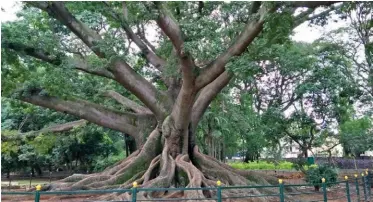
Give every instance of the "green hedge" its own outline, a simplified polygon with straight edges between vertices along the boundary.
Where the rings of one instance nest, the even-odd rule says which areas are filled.
[[[257,161],[253,162],[245,163],[241,162],[237,162],[229,163],[229,165],[233,167],[233,168],[247,170],[268,170],[275,169],[288,170],[292,170],[293,168],[293,163],[285,161],[282,161],[277,164],[277,167],[273,162],[263,161],[255,162]]]

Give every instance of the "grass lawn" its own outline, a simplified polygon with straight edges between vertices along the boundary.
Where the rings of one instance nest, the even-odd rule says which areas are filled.
[[[30,180],[29,179],[26,179],[22,180],[13,180],[11,181],[12,185],[28,185],[30,184]],[[32,179],[31,184],[32,185],[44,184],[49,183],[49,180],[47,179]],[[1,182],[2,185],[7,185],[9,184],[9,180],[7,179],[2,179]]]

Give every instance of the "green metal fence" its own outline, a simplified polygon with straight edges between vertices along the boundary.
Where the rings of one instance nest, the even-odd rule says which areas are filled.
[[[153,198],[145,200],[137,198],[140,193],[153,192],[166,192],[170,193],[178,191],[204,191],[209,190],[215,194],[208,199],[220,202],[224,201],[228,199],[232,200],[237,199],[268,197],[280,202],[291,201],[325,201],[341,200],[349,202],[356,201],[367,202],[373,199],[372,194],[373,176],[373,172],[368,173],[367,171],[358,175],[356,174],[349,179],[346,175],[343,180],[337,182],[329,183],[323,179],[319,186],[322,189],[318,192],[312,191],[303,191],[298,187],[313,187],[315,184],[286,184],[280,178],[278,185],[254,186],[229,186],[231,187],[221,186],[221,181],[217,181],[217,187],[189,188],[138,188],[136,181],[131,189],[94,190],[70,191],[40,191],[41,187],[40,185],[36,186],[36,192],[1,192],[2,197],[8,195],[26,196],[33,197],[26,200],[33,200],[36,202],[44,201],[42,196],[53,195],[67,196],[82,195],[99,195],[113,193],[127,193],[131,195],[131,200],[126,200],[130,202],[143,201],[190,201],[207,200],[204,198]],[[252,189],[266,189],[267,194],[256,194],[242,195],[238,194],[234,196],[224,197],[224,191],[241,190],[249,190]],[[314,196],[319,195],[318,199],[307,200],[303,199],[297,199],[298,196],[310,195]],[[333,197],[331,194],[333,190],[332,188],[326,188],[330,186],[328,185],[338,187],[334,190],[344,193]],[[10,200],[14,202],[18,200]]]

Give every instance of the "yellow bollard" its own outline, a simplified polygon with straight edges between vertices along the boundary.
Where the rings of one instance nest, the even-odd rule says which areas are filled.
[[[222,192],[221,189],[221,181],[219,180],[216,182],[217,186],[217,200],[218,202],[222,202],[222,198],[221,193]]]
[[[36,186],[35,198],[35,202],[39,202],[40,200],[40,192],[41,188],[42,188],[40,184]]]
[[[138,184],[136,181],[134,182],[133,183],[133,188],[137,188]]]
[[[285,202],[284,188],[283,181],[284,180],[280,179],[277,181],[279,182],[279,186],[280,198],[280,202]]]

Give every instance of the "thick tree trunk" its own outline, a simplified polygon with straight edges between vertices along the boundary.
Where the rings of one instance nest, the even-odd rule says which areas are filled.
[[[35,177],[35,171],[34,167],[31,167],[31,176],[34,177]]]
[[[38,176],[42,176],[42,174],[43,174],[41,169],[39,165],[36,165],[35,167],[36,173],[37,171]]]
[[[308,158],[308,151],[306,149],[304,152],[303,150],[304,157],[307,158]]]

